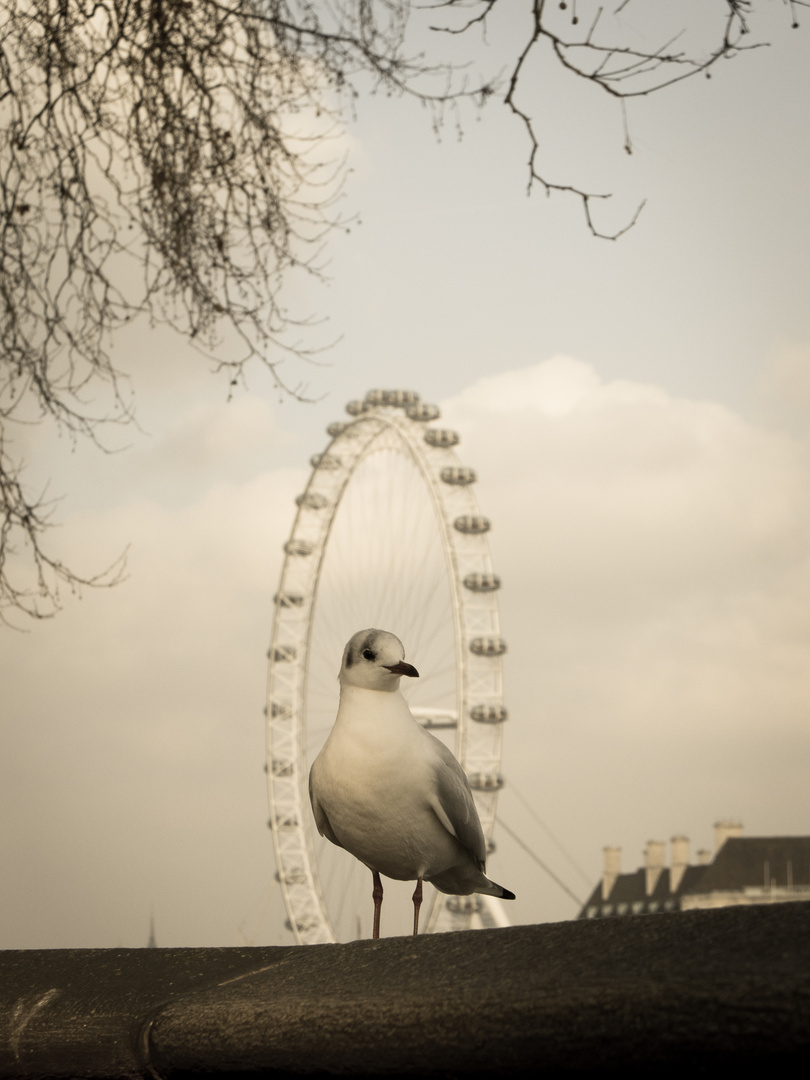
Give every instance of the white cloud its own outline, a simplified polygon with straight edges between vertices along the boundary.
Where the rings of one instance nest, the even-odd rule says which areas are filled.
[[[810,493],[804,448],[795,438],[747,422],[720,404],[672,397],[659,388],[628,382],[604,382],[588,364],[560,357],[481,381],[442,405],[443,422],[463,432],[460,457],[481,475],[478,493],[482,509],[494,521],[491,542],[496,568],[503,578],[502,623],[507,641],[507,700],[512,716],[505,737],[505,768],[509,779],[574,843],[588,832],[594,861],[602,844],[617,842],[630,830],[686,830],[695,836],[726,812],[741,814],[753,830],[807,831],[806,796],[796,754],[809,754],[807,657],[810,643]],[[519,813],[506,785],[503,813]]]
[[[557,356],[545,362],[522,370],[480,379],[445,407],[455,415],[460,427],[464,427],[465,410],[469,416],[477,413],[493,414],[537,413],[548,416],[569,415],[591,399],[600,391],[600,381],[595,371],[590,365],[566,356]]]
[[[219,483],[194,501],[175,507],[124,491],[119,505],[71,517],[62,532],[65,560],[100,561],[109,549],[131,544],[129,578],[115,589],[69,603],[55,621],[4,641],[5,712],[11,722],[5,734],[3,790],[9,824],[7,860],[27,867],[6,896],[9,943],[139,945],[148,927],[149,905],[155,901],[162,942],[236,944],[236,926],[272,874],[272,849],[267,831],[263,749],[264,654],[269,640],[273,594],[303,469],[260,473],[242,484]],[[25,909],[31,893],[49,897],[40,911]],[[42,878],[59,877],[59,893],[45,893]]]
[[[798,423],[806,428],[810,415],[810,347],[805,343],[780,341],[772,350],[759,377],[759,397],[764,400],[765,409],[774,414],[780,422]]]
[[[204,478],[208,487],[222,479],[234,479],[253,475],[278,447],[291,441],[291,436],[279,428],[270,403],[258,397],[238,396],[231,401],[194,402],[176,417],[168,433],[162,438],[145,445],[141,451],[143,471],[152,474],[158,471],[171,474],[177,487],[193,477]]]
[[[660,614],[662,602],[677,607],[690,599],[766,587],[804,557],[810,535],[810,510],[803,459],[796,442],[783,435],[749,425],[722,405],[671,398],[657,388],[623,382],[600,384],[594,370],[564,357],[485,381],[444,405],[444,420],[465,432],[461,455],[480,471],[482,498],[495,519],[494,545],[508,545],[507,555],[541,591],[562,602],[561,589],[574,613],[584,605],[590,616],[621,622],[640,607],[649,614]],[[504,401],[520,403],[513,412],[504,411]]]

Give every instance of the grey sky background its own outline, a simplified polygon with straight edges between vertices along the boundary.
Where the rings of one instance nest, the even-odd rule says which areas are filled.
[[[460,458],[479,472],[478,502],[493,522],[492,558],[503,579],[501,622],[507,640],[503,820],[583,898],[600,874],[602,845],[621,845],[625,870],[639,865],[644,842],[685,832],[696,849],[711,846],[713,820],[736,816],[751,834],[808,833],[810,581],[810,401],[808,27],[792,32],[782,4],[770,4],[758,26],[773,45],[721,65],[711,80],[698,79],[628,106],[634,155],[623,152],[621,114],[587,87],[547,78],[550,167],[557,177],[614,191],[605,227],[623,223],[642,197],[649,200],[635,228],[615,244],[590,238],[574,200],[525,195],[527,143],[498,104],[435,141],[426,115],[410,101],[363,100],[343,139],[352,157],[344,206],[361,220],[328,246],[330,285],[291,280],[289,302],[330,319],[311,340],[341,339],[313,365],[289,369],[291,382],[305,381],[313,405],[282,399],[259,370],[229,403],[225,384],[173,335],[140,325],[115,342],[119,364],[131,373],[140,429],[110,434],[119,452],[106,456],[41,429],[27,433],[30,469],[60,495],[53,544],[79,570],[96,571],[130,545],[128,580],[113,590],[68,597],[57,619],[3,635],[0,650],[2,853],[0,948],[99,947],[144,944],[153,910],[160,945],[287,944],[266,819],[263,718],[265,659],[281,555],[310,457],[326,445],[325,426],[372,386],[414,388],[461,432]],[[577,906],[502,832],[490,874],[519,895],[509,910],[517,923],[571,918]],[[548,828],[585,872],[584,880],[549,838]],[[422,669],[431,659],[407,654]]]

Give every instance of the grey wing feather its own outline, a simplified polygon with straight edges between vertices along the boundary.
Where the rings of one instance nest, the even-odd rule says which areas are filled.
[[[433,740],[439,759],[436,764],[436,796],[431,804],[440,821],[472,855],[483,872],[485,866],[486,844],[467,777],[454,755],[440,740],[426,732],[426,736]]]
[[[309,784],[309,795],[317,828],[320,835],[324,836],[336,846],[344,847],[335,834],[327,817],[326,813],[314,794],[312,780],[312,771],[310,771]]]

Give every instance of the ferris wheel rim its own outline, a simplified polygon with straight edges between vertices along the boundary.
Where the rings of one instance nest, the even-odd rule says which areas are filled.
[[[460,436],[449,429],[428,426],[438,418],[438,408],[420,403],[417,395],[407,391],[370,391],[363,402],[350,402],[346,409],[354,419],[329,425],[331,440],[324,451],[311,459],[312,471],[301,496],[288,542],[275,605],[274,631],[268,656],[268,785],[276,862],[289,922],[298,944],[335,941],[326,898],[319,875],[306,787],[305,737],[310,648],[324,559],[340,504],[359,466],[389,437],[395,450],[409,456],[431,496],[445,559],[452,601],[458,684],[456,703],[457,755],[470,776],[477,804],[487,806],[481,822],[490,843],[498,788],[504,783],[500,771],[502,723],[507,714],[503,706],[501,658],[506,647],[501,639],[496,594],[501,582],[493,572],[486,537],[490,522],[480,514],[472,489],[476,475],[460,463],[454,451]],[[482,755],[488,771],[470,775],[467,759],[470,727],[487,729],[492,746]],[[443,897],[433,914],[444,905],[452,918],[468,921],[490,898]],[[479,674],[478,704],[471,704],[471,667],[475,676],[476,664],[487,670],[485,679]],[[436,727],[442,724],[441,710],[433,710]],[[478,600],[475,619],[470,595]]]

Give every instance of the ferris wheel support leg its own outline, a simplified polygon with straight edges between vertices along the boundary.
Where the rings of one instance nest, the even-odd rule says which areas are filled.
[[[423,897],[422,886],[422,878],[418,877],[416,886],[412,898],[414,906],[414,923],[413,934],[415,937],[418,933],[419,915]]]
[[[379,939],[380,933],[380,917],[383,894],[383,888],[379,873],[376,871],[372,871],[373,877],[373,889],[372,896],[374,903],[373,932],[372,935],[373,939]]]

